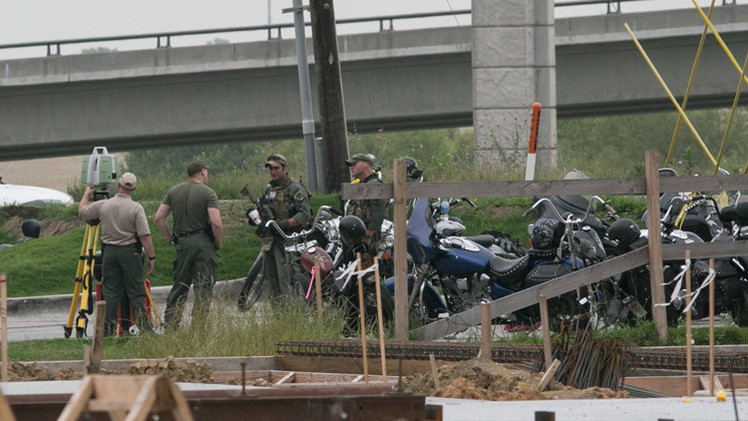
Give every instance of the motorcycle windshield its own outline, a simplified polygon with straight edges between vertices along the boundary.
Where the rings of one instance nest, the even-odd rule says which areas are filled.
[[[431,209],[429,200],[424,198],[420,198],[415,201],[412,213],[408,221],[407,230],[407,244],[408,252],[413,256],[417,256],[423,254],[426,261],[431,261],[434,257],[434,249],[431,240],[431,236],[433,235],[435,222],[431,214]]]

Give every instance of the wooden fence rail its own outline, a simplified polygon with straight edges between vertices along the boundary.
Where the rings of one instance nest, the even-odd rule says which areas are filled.
[[[405,183],[405,161],[395,160],[395,183],[343,184],[342,193],[343,200],[395,198],[394,220],[395,238],[395,335],[397,340],[407,340],[409,335],[408,326],[406,256],[406,198],[534,196],[607,194],[628,195],[647,195],[648,214],[659,219],[659,204],[657,198],[661,192],[748,190],[748,175],[681,177],[659,177],[657,171],[657,153],[649,150],[645,156],[646,177],[642,179],[597,180],[519,181],[423,183]],[[649,246],[575,272],[491,302],[491,317],[497,317],[538,303],[538,294],[550,298],[648,263],[657,268],[663,260],[681,260],[687,249],[691,251],[692,258],[727,257],[745,254],[744,245],[735,243],[661,244],[659,224],[651,223]],[[480,311],[477,307],[413,330],[414,335],[426,339],[435,339],[480,323]],[[650,270],[653,303],[663,303],[662,270]],[[664,341],[667,335],[664,308],[659,307],[653,311],[660,339]]]
[[[525,197],[530,196],[610,194],[621,195],[646,195],[645,178],[637,179],[564,180],[542,181],[448,182],[428,183],[407,183],[407,198],[464,197]],[[748,177],[744,175],[731,175],[729,176],[665,177],[659,180],[661,192],[748,190]],[[393,183],[342,184],[342,196],[344,200],[355,199],[386,199],[393,198]]]

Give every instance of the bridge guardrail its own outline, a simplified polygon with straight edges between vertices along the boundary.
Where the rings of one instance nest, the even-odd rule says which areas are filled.
[[[98,37],[52,40],[5,44],[0,44],[0,49],[16,49],[34,47],[46,47],[48,56],[54,56],[61,55],[61,46],[72,44],[87,44],[97,42],[122,41],[154,38],[156,42],[156,48],[171,48],[171,37],[239,32],[267,31],[269,40],[273,39],[273,31],[277,34],[276,39],[282,38],[281,31],[285,29],[293,28],[294,23],[279,23],[275,24],[179,31],[146,33],[138,34]],[[336,24],[349,24],[371,22],[379,22],[379,32],[394,31],[394,21],[400,20],[471,14],[471,9],[455,10],[365,17],[340,19],[336,20]],[[555,2],[554,7],[583,6],[602,4],[607,5],[607,14],[621,13],[621,3],[631,2],[652,1],[656,0],[568,0]],[[735,4],[735,0],[722,0],[722,5]],[[305,26],[311,26],[311,22],[305,22]],[[389,22],[389,27],[385,28],[385,22]]]

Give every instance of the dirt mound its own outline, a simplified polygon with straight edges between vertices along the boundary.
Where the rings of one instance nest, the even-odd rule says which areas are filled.
[[[190,360],[184,363],[177,363],[173,357],[169,357],[164,360],[158,361],[142,361],[131,365],[126,374],[143,374],[152,375],[164,373],[175,382],[206,383],[213,383],[212,373],[213,375],[212,366],[208,363],[199,363],[193,360]]]
[[[575,399],[612,398],[623,398],[628,396],[625,392],[615,392],[609,389],[597,388],[591,388],[582,390],[562,385],[554,380],[551,381],[546,391],[540,392],[536,390],[543,373],[532,374],[525,371],[512,369],[504,365],[492,362],[476,360],[469,360],[454,364],[442,366],[437,370],[438,390],[431,373],[414,375],[406,378],[404,382],[406,391],[430,396],[467,399],[503,401],[512,400]]]
[[[142,361],[131,365],[124,374],[143,375],[153,375],[163,373],[176,382],[207,383],[214,383],[212,367],[209,363],[201,363],[191,360],[184,363],[177,363],[173,357],[169,357],[163,360],[155,361]],[[53,371],[47,367],[34,362],[30,363],[24,363],[14,362],[9,365],[9,381],[38,381],[61,380],[80,380],[84,374],[75,371],[71,368],[66,368]],[[102,370],[102,374],[123,374],[115,371]]]
[[[59,234],[63,234],[73,228],[81,226],[85,223],[80,220],[76,219],[74,220],[60,220],[40,221],[41,226],[40,235],[42,237],[47,237]],[[2,228],[10,237],[14,238],[18,241],[22,241],[25,238],[22,232],[21,227],[23,221],[30,218],[25,216],[13,215],[5,218],[2,224]]]
[[[38,381],[61,380],[77,380],[83,377],[81,373],[75,373],[72,369],[68,368],[53,371],[45,366],[34,363],[24,363],[14,362],[9,365],[8,373],[9,381]]]

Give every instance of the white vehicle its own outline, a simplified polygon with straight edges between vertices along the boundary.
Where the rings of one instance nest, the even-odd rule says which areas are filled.
[[[7,184],[3,184],[0,177],[0,207],[13,205],[20,206],[41,206],[51,204],[56,204],[68,206],[74,203],[73,197],[63,192],[56,190],[47,188],[31,186]]]

